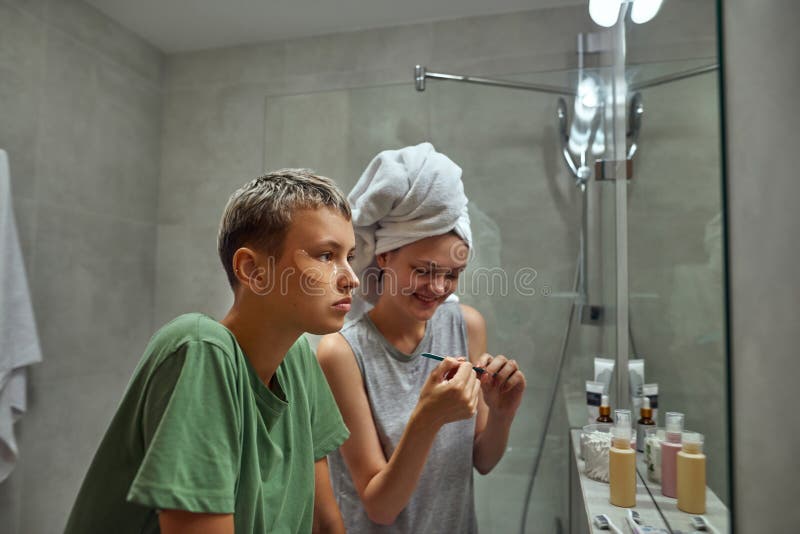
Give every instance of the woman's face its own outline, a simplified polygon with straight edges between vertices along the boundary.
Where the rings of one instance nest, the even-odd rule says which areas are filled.
[[[383,270],[382,290],[381,299],[392,299],[392,304],[401,307],[417,320],[424,321],[430,319],[438,306],[457,289],[459,276],[466,266],[469,253],[469,249],[464,241],[453,233],[426,238],[386,253],[378,255],[378,264]]]

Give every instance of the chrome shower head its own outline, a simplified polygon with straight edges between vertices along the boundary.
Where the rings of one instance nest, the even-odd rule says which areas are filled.
[[[564,98],[559,98],[557,106],[557,117],[559,134],[562,142],[562,145],[566,145],[568,141],[568,127],[567,123],[568,119],[567,114],[567,106],[566,102]]]
[[[638,140],[641,128],[642,117],[644,112],[644,108],[641,93],[637,92],[632,95],[629,110],[629,119],[627,135],[631,141],[627,156],[629,160],[634,156],[638,149]]]
[[[568,109],[567,104],[564,98],[559,98],[557,106],[557,117],[560,146],[563,159],[569,171],[575,180],[576,185],[583,191],[585,188],[585,181],[581,176],[579,169],[576,165],[568,148],[569,139],[568,126]]]

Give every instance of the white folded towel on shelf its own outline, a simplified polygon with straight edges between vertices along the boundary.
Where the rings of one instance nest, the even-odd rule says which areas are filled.
[[[0,481],[4,481],[13,469],[19,453],[12,426],[26,410],[25,366],[42,360],[25,269],[14,217],[7,154],[0,149],[0,434]]]
[[[461,179],[462,169],[446,156],[436,151],[429,142],[396,150],[381,151],[370,163],[348,196],[353,216],[353,224],[356,236],[356,256],[353,266],[362,283],[360,297],[373,304],[377,298],[377,288],[369,275],[378,271],[375,256],[428,237],[444,234],[454,230],[471,248],[472,240],[466,197]]]

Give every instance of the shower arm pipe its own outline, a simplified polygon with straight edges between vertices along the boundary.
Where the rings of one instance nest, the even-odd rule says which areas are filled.
[[[575,91],[567,88],[540,84],[535,84],[505,80],[501,80],[472,76],[430,72],[424,66],[416,65],[415,72],[416,89],[419,91],[425,91],[425,78],[464,82],[476,84],[517,89],[569,96],[575,96]]]
[[[415,72],[416,90],[425,91],[425,78],[455,81],[533,91],[566,96],[575,96],[575,91],[562,87],[505,80],[499,80],[473,76],[430,72],[424,66],[416,65]],[[631,90],[635,91],[668,83],[711,72],[719,68],[718,64],[710,64],[680,72],[629,85]]]
[[[718,64],[710,64],[667,75],[644,81],[630,84],[629,89],[634,92],[643,89],[657,86],[703,74],[717,70],[719,68]]]

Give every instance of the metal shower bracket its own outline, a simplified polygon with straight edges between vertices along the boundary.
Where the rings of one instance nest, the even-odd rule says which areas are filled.
[[[589,148],[579,154],[577,164],[568,148],[569,139],[568,126],[568,108],[564,98],[559,98],[557,109],[557,124],[561,148],[561,153],[568,170],[575,179],[576,186],[584,190],[588,179],[591,174],[589,163]],[[626,179],[633,179],[633,158],[638,150],[642,119],[644,111],[641,93],[637,92],[631,96],[628,117],[628,125],[626,133],[629,143],[626,159]],[[595,180],[604,180],[613,179],[613,173],[610,169],[616,166],[617,162],[612,160],[596,159],[594,163]],[[592,125],[590,137],[587,146],[591,146],[601,124],[604,111],[602,106]]]

